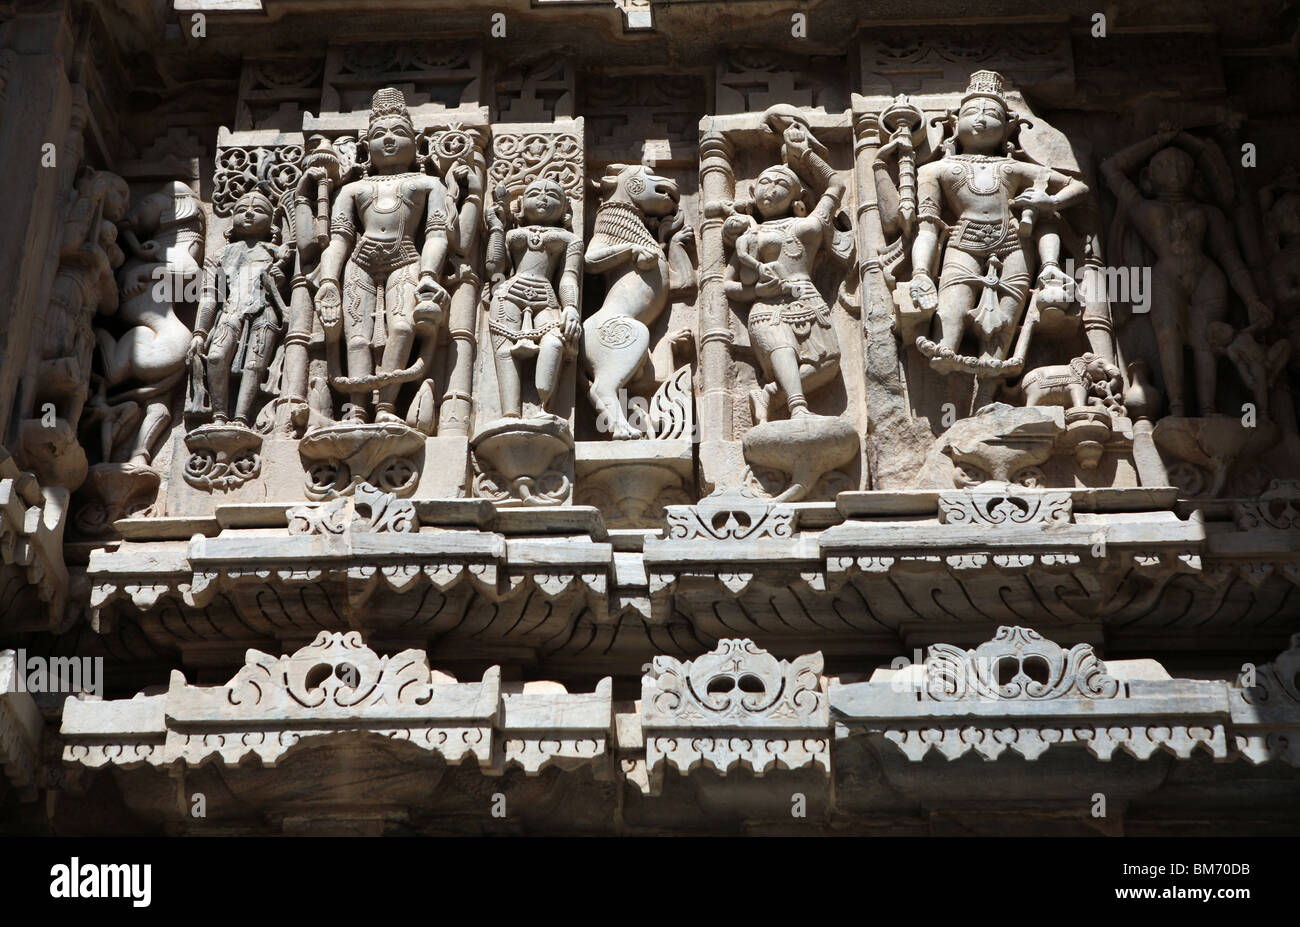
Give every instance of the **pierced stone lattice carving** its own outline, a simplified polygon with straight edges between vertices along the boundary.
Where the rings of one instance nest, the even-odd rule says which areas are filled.
[[[948,701],[978,698],[1001,699],[1049,699],[1067,697],[1098,699],[1114,698],[1120,694],[1120,682],[1106,674],[1091,645],[1081,643],[1067,650],[1031,629],[1018,626],[999,627],[993,639],[970,651],[963,651],[946,643],[933,645],[925,665],[927,681],[926,694],[935,700]]]

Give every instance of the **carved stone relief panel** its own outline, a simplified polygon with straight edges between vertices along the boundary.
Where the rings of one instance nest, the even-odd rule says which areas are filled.
[[[847,162],[847,124],[781,103],[760,115],[709,118],[702,122],[701,336],[701,461],[705,482],[716,486],[751,482],[756,489],[783,500],[830,498],[867,480],[860,444],[868,426],[862,391],[861,335],[847,175],[832,165]]]
[[[245,59],[241,73],[235,125],[235,131],[262,129],[293,131],[301,127],[301,111],[315,108],[320,99],[323,71],[323,58],[318,52],[299,55]]]
[[[572,58],[557,56],[546,56],[534,61],[521,62],[496,62],[494,77],[495,98],[493,102],[493,117],[495,122],[543,122],[561,118],[573,118],[576,77]]]
[[[496,127],[492,138],[487,175],[492,194],[485,215],[487,230],[485,261],[488,278],[479,319],[475,425],[471,442],[475,473],[474,494],[500,503],[557,504],[572,498],[575,365],[580,346],[585,159],[583,121],[579,119]]]
[[[761,48],[737,48],[727,51],[717,65],[715,80],[715,113],[722,115],[736,113],[760,113],[775,105],[782,104],[828,113],[839,112],[847,106],[847,71],[844,60],[839,58],[795,55]]]
[[[1030,112],[1027,101],[996,71],[974,71],[963,94],[857,98],[858,179],[874,208],[863,213],[858,237],[868,252],[863,268],[869,339],[886,317],[899,342],[896,359],[877,351],[867,376],[907,395],[906,408],[883,416],[876,438],[883,480],[905,479],[919,487],[1026,478],[1033,485],[1135,485],[1134,429],[1124,405],[1128,381],[1121,369],[1103,279],[1095,192],[1083,179],[1086,171],[1064,134]],[[1163,483],[1157,457],[1146,476]],[[936,438],[929,444],[922,421]]]

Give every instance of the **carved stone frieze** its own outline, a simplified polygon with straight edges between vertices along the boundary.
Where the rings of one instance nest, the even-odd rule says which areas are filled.
[[[63,713],[64,761],[87,766],[184,763],[195,767],[213,758],[231,767],[252,754],[273,767],[296,745],[320,739],[369,734],[409,742],[455,765],[472,758],[486,772],[517,764],[533,775],[549,766],[605,768],[606,739],[612,723],[608,679],[590,695],[569,695],[560,687],[527,686],[515,693],[503,692],[499,667],[488,668],[480,682],[460,682],[446,673],[430,670],[423,651],[406,650],[391,656],[376,655],[356,632],[321,632],[311,644],[280,658],[250,649],[244,667],[223,687],[190,686],[181,673],[174,671],[166,694],[115,701],[82,701],[70,697]]]
[[[11,222],[0,225],[0,439],[0,592],[0,644],[64,659],[104,657],[112,699],[22,692],[23,670],[0,648],[0,830],[62,833],[132,821],[169,832],[467,831],[764,832],[937,831],[985,817],[1048,820],[1094,789],[1114,799],[1115,815],[1079,826],[1133,833],[1295,824],[1275,811],[1300,770],[1300,543],[1300,179],[1286,127],[1295,121],[1294,16],[1258,2],[1219,17],[1125,0],[1089,22],[1046,9],[952,17],[830,0],[771,29],[729,4],[538,0],[503,14],[376,3],[190,0],[178,5],[133,1],[0,6],[0,155]],[[1219,816],[1176,821],[1161,810],[1193,793]],[[181,796],[232,796],[188,817]],[[483,814],[501,792],[510,814]]]

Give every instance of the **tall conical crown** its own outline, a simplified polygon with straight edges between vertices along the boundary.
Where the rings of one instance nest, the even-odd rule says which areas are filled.
[[[402,91],[395,88],[388,87],[379,89],[373,94],[370,113],[370,120],[372,124],[378,119],[391,116],[399,116],[410,122],[410,117]]]
[[[993,99],[1000,103],[1004,109],[1011,109],[1004,95],[1005,87],[1005,80],[1000,73],[989,70],[978,70],[971,74],[968,87],[961,99],[962,105],[972,98],[983,97]]]

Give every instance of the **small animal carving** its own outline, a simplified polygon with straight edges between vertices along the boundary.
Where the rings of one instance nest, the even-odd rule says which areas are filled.
[[[1069,364],[1042,366],[1028,372],[1020,380],[1027,406],[1061,405],[1072,408],[1088,405],[1090,397],[1098,400],[1100,404],[1113,409],[1119,402],[1119,396],[1122,391],[1122,382],[1119,369],[1097,354],[1089,352],[1075,358]]]

